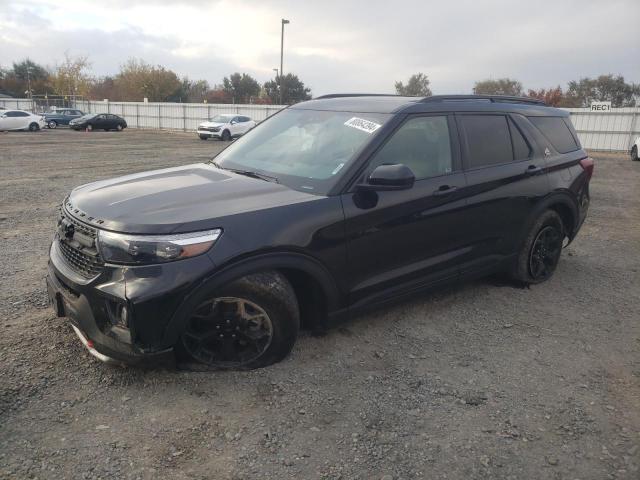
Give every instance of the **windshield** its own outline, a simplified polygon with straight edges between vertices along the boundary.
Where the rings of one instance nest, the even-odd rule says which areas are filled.
[[[221,123],[228,123],[234,117],[231,115],[217,115],[215,116],[209,120],[210,122]]]
[[[339,174],[354,159],[355,155],[373,136],[386,121],[390,118],[391,114],[323,111],[296,109],[286,109],[263,122],[243,137],[221,152],[213,161],[222,168],[253,171],[277,178],[279,182],[295,189],[321,194],[326,194],[339,178]]]

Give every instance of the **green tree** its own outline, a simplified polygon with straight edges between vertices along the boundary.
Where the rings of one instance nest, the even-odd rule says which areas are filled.
[[[297,75],[290,73],[282,77],[282,100],[283,104],[288,105],[312,99],[311,90],[301,81]],[[275,79],[266,82],[263,86],[265,96],[268,97],[272,104],[280,104],[280,76],[276,76]]]
[[[141,101],[145,96],[149,101],[158,102],[167,101],[174,96],[175,92],[180,89],[181,83],[176,73],[160,65],[154,66],[137,59],[129,59],[125,64],[121,66],[121,70],[114,79],[117,100],[134,101]]]
[[[476,82],[472,93],[479,95],[496,95],[519,96],[523,96],[523,87],[520,81],[508,78],[495,79],[497,80],[489,79]]]
[[[29,83],[30,85],[32,94],[39,94],[46,93],[49,88],[49,73],[46,68],[38,64],[27,58],[19,62],[13,62],[12,69],[4,70],[0,80],[0,92],[6,94],[16,97],[23,97],[28,95]]]
[[[432,92],[430,88],[430,81],[427,75],[418,72],[410,77],[406,85],[404,85],[402,81],[395,82],[395,90],[398,95],[411,96],[431,96]]]
[[[259,96],[260,90],[260,84],[252,77],[248,74],[235,72],[228,77],[224,77],[223,82],[223,89],[232,99],[234,103],[250,103],[253,97]]]
[[[577,81],[570,81],[566,95],[568,106],[587,107],[594,101],[610,101],[613,107],[631,107],[636,106],[637,102],[636,96],[640,96],[640,84],[626,83],[623,76],[606,75],[601,75],[595,79],[589,78],[583,78]]]
[[[173,101],[193,103],[200,103],[205,100],[210,89],[209,83],[205,80],[191,80],[187,77],[183,77],[181,84],[177,91],[173,93],[171,100]]]

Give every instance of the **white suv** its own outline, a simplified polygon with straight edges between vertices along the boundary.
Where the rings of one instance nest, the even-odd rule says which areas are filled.
[[[640,137],[638,137],[635,141],[635,142],[631,148],[630,152],[631,158],[632,160],[636,161],[640,160]]]
[[[205,122],[201,123],[198,127],[196,132],[200,139],[205,140],[212,137],[219,138],[226,141],[240,136],[244,134],[256,125],[256,122],[246,116],[230,114],[220,114]]]
[[[44,117],[40,115],[36,115],[27,111],[19,110],[2,110],[0,113],[0,131],[19,130],[37,131],[43,128],[45,125]]]

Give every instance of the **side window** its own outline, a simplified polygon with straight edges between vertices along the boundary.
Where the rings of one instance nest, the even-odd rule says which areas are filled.
[[[544,136],[559,153],[566,153],[580,149],[579,148],[574,137],[562,117],[528,117],[529,120],[535,127],[539,129]]]
[[[529,145],[519,129],[511,119],[508,120],[513,146],[513,152],[515,161],[528,159],[531,155],[531,149]]]
[[[506,117],[501,115],[461,115],[459,118],[465,133],[468,155],[468,168],[474,168],[510,162],[513,160],[513,153],[509,129]]]
[[[411,169],[417,180],[443,175],[452,172],[452,159],[450,138],[447,117],[443,116],[414,117],[402,125],[375,155],[370,165],[370,170],[382,164],[404,164]]]
[[[17,114],[18,112],[13,111],[9,111],[5,113],[6,117],[15,117],[19,116]]]
[[[29,113],[25,112],[16,111],[14,116],[19,117],[28,117],[29,115]]]

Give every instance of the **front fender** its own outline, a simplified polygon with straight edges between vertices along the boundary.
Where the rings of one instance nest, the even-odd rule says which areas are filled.
[[[327,301],[327,311],[331,312],[337,310],[341,307],[340,303],[341,295],[331,274],[319,261],[305,254],[294,252],[270,252],[251,256],[231,262],[218,269],[210,276],[203,280],[201,284],[186,296],[167,325],[163,343],[170,345],[175,344],[184,330],[190,312],[222,286],[249,274],[266,270],[291,269],[302,271],[312,276],[320,285]]]

